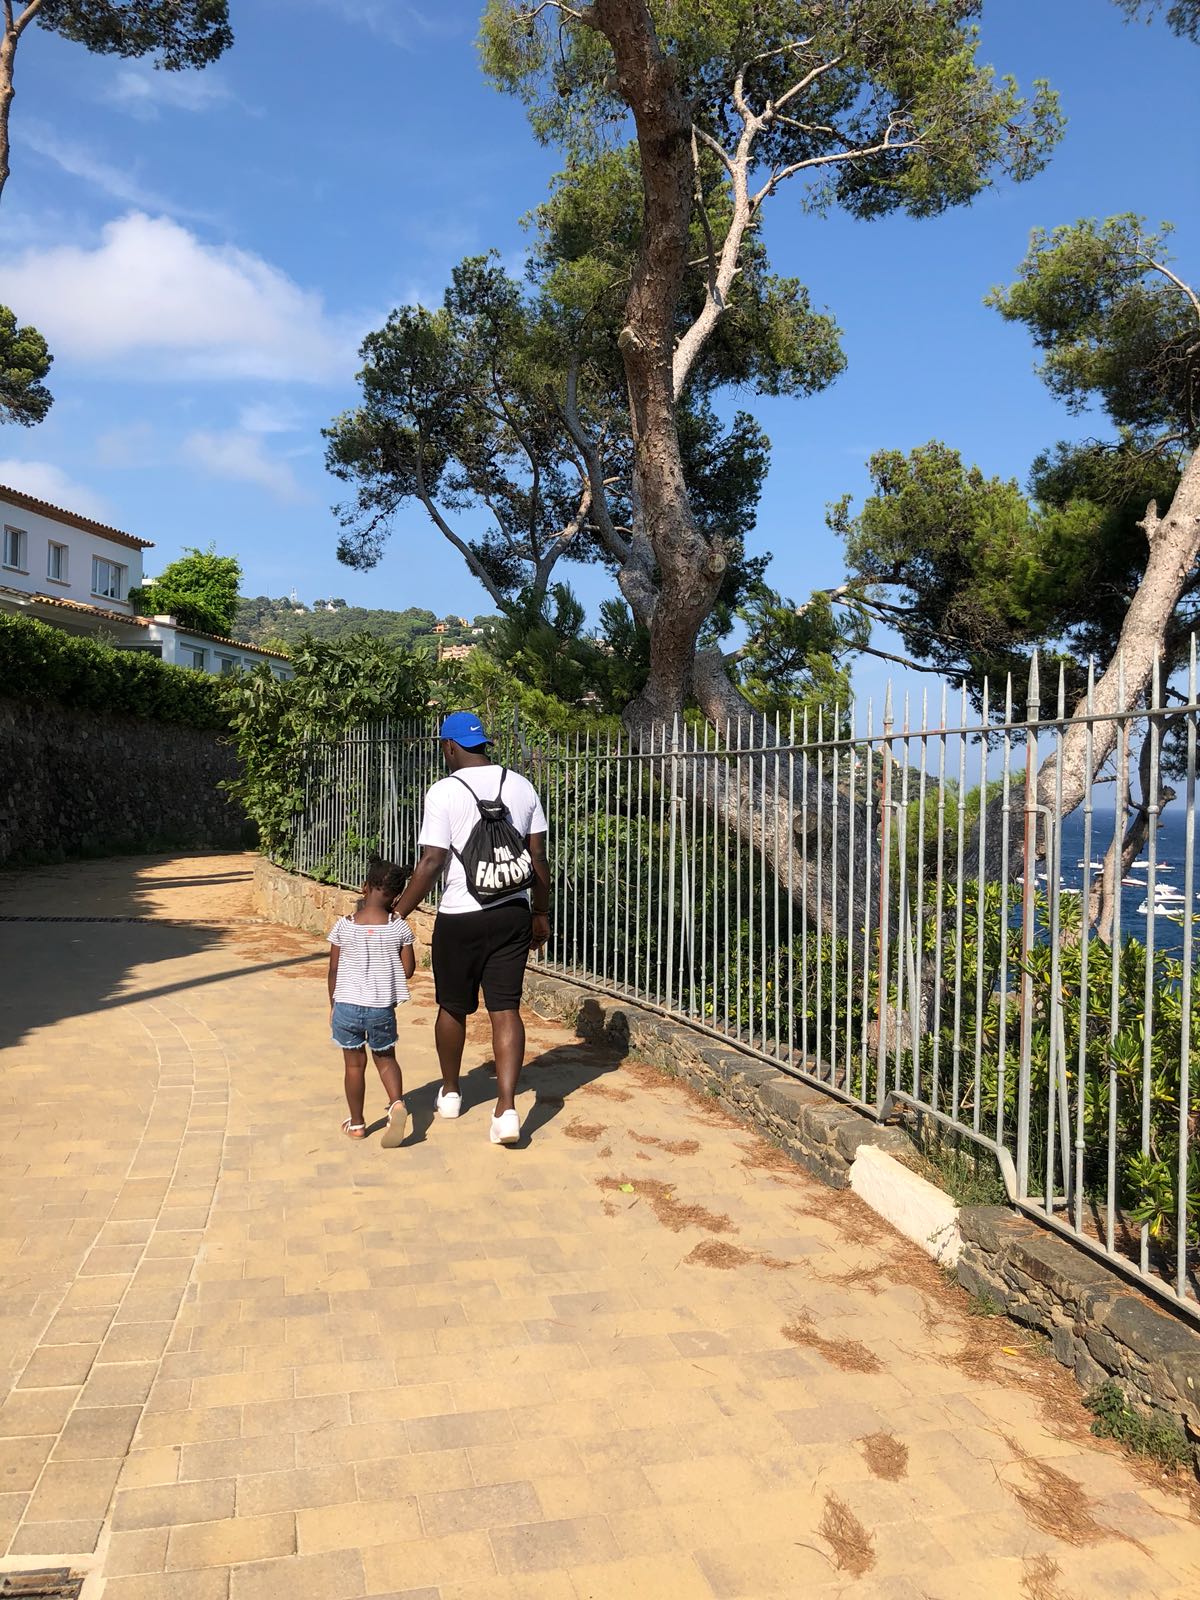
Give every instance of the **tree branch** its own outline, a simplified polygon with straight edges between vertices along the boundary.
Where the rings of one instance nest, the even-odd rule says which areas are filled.
[[[422,431],[418,437],[418,445],[415,454],[415,475],[417,495],[431,519],[446,539],[457,549],[469,568],[481,583],[499,609],[506,614],[511,614],[511,605],[479,561],[471,547],[455,532],[442,515],[426,486],[422,462],[424,436]]]
[[[590,25],[584,13],[563,3],[563,0],[541,0],[523,19],[527,25],[533,23],[544,10],[552,10],[586,25]]]
[[[719,141],[702,128],[694,124],[692,132],[694,140],[698,138],[703,143],[715,154],[725,167],[728,172],[733,173],[734,167],[734,162]]]
[[[612,520],[608,505],[606,489],[613,480],[606,478],[595,443],[583,425],[578,412],[578,357],[575,353],[568,369],[564,404],[557,408],[564,424],[585,466],[592,499],[591,513],[600,541],[610,558],[620,566],[629,559],[630,543],[621,537]]]
[[[769,103],[765,116],[770,117],[804,91],[822,76],[844,62],[844,57],[839,56],[814,68],[802,79],[793,85],[774,101]]]
[[[699,213],[706,242],[708,285],[708,295],[714,299],[718,296],[716,250],[711,226],[704,198],[701,178],[697,133],[694,123],[691,132],[692,157],[695,176],[695,202]]]
[[[502,409],[505,420],[520,444],[530,464],[532,479],[532,486],[530,499],[529,532],[531,548],[536,551],[536,523],[541,491],[541,473],[539,460],[525,432],[517,422],[505,397],[493,354],[491,365],[493,391]]]
[[[890,128],[883,140],[874,145],[809,157],[781,169],[776,170],[751,200],[752,209],[756,212],[780,184],[800,171],[862,159],[878,154],[891,151],[900,151],[917,147],[923,142],[920,136],[900,141],[892,141]]]
[[[1200,322],[1200,297],[1194,289],[1166,266],[1154,258],[1147,252],[1135,248],[1135,254],[1167,279],[1173,285],[1187,296],[1191,303]]]
[[[11,6],[6,0],[6,14],[13,37],[18,38],[30,22],[42,8],[43,0],[29,0],[21,14],[14,23],[12,19]]]
[[[556,563],[577,536],[585,524],[591,507],[592,497],[591,484],[581,472],[583,479],[581,497],[575,514],[555,537],[547,551],[538,563],[535,574],[535,586],[538,593],[543,595],[548,585],[550,576]]]

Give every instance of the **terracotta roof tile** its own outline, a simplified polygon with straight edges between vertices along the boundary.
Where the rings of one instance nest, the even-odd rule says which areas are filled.
[[[94,533],[112,541],[137,549],[154,548],[153,541],[144,540],[85,516],[62,508],[6,485],[0,485],[0,500],[46,516],[63,524]]]

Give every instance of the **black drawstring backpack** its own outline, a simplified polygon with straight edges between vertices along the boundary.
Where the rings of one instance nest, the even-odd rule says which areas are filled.
[[[534,872],[527,839],[519,835],[509,818],[501,797],[507,768],[503,768],[496,798],[492,800],[481,799],[463,779],[454,776],[468,791],[478,807],[479,817],[462,851],[451,848],[464,870],[468,892],[483,906],[529,888],[534,883]]]

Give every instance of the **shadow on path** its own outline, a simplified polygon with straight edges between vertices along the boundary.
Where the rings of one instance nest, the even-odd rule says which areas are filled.
[[[513,1149],[527,1149],[539,1131],[563,1111],[571,1094],[616,1072],[628,1053],[628,1038],[620,1029],[609,1026],[602,1043],[586,1039],[547,1048],[528,1058],[519,1081],[518,1096],[534,1091],[535,1105],[522,1117],[521,1137]],[[436,1115],[436,1100],[440,1079],[404,1091],[411,1127],[400,1149],[424,1142]],[[462,1118],[490,1108],[495,1096],[495,1066],[490,1058],[466,1069],[461,1075]],[[368,1138],[382,1131],[387,1118],[381,1118],[367,1127]]]

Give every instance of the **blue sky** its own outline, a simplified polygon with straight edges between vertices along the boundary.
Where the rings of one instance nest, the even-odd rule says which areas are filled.
[[[157,541],[150,570],[189,544],[215,545],[243,560],[246,593],[342,594],[353,603],[462,612],[490,609],[485,596],[416,508],[402,513],[383,563],[371,574],[352,573],[335,562],[337,484],[324,473],[320,427],[355,400],[356,342],[397,303],[439,300],[449,269],[462,255],[495,246],[515,265],[524,241],[518,219],[544,195],[554,158],[533,143],[519,108],[484,83],[475,56],[476,6],[457,0],[428,10],[384,0],[232,0],[236,47],[205,74],[162,75],[143,65],[96,57],[32,28],[21,45],[13,117],[13,172],[0,209],[0,297],[50,338],[56,404],[45,425],[0,436],[0,478]],[[1200,51],[1158,27],[1129,27],[1108,0],[994,0],[985,8],[983,56],[1025,85],[1044,75],[1062,92],[1069,130],[1047,171],[1031,183],[988,192],[972,207],[926,223],[807,218],[785,191],[774,200],[764,231],[778,269],[801,276],[841,323],[850,367],[834,388],[810,400],[754,402],[775,446],[754,543],[773,552],[772,581],[794,597],[842,576],[840,547],[823,525],[826,502],[864,487],[868,453],[942,437],[988,471],[1023,478],[1035,453],[1056,438],[1092,431],[1056,406],[1035,378],[1027,338],[980,305],[988,286],[1012,276],[1032,227],[1133,209],[1177,222],[1176,256],[1200,277],[1195,111]],[[576,569],[571,578],[591,607],[610,590],[596,569]]]

